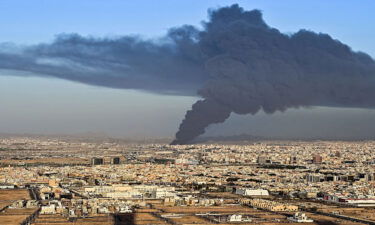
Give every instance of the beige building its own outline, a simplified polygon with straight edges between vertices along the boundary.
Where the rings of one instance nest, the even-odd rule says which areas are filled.
[[[252,206],[252,207],[264,209],[271,211],[275,211],[279,212],[286,211],[298,211],[298,206],[294,205],[281,203],[279,202],[261,199],[248,199],[240,201],[244,204],[247,204]]]

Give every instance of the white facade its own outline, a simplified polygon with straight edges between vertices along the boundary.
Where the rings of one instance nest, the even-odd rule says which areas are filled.
[[[241,188],[237,188],[236,190],[236,194],[247,196],[268,196],[269,194],[270,193],[266,190],[262,189],[255,189]]]
[[[46,206],[42,206],[41,209],[40,214],[55,214],[56,212],[56,206],[53,204]]]
[[[293,222],[304,223],[309,223],[313,222],[313,220],[308,218],[307,217],[304,213],[298,212],[292,217],[288,217],[288,221],[289,220]]]
[[[151,198],[156,198],[175,197],[175,187],[161,187],[153,185],[114,185],[112,186],[103,186],[85,187],[84,190],[86,193],[93,194],[99,194],[104,197],[115,198],[144,198],[142,197]]]
[[[235,215],[230,215],[228,218],[229,221],[232,222],[241,222],[242,220],[242,215],[237,215],[233,214]]]

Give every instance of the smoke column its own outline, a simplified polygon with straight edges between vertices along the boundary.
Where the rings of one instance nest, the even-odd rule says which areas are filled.
[[[291,35],[282,34],[276,29],[270,27],[263,21],[261,13],[257,10],[245,11],[236,5],[210,12],[210,19],[201,35],[199,44],[206,57],[205,68],[210,78],[198,92],[204,99],[194,104],[192,110],[188,111],[172,144],[184,144],[204,133],[206,127],[211,124],[224,122],[232,112],[239,114],[255,114],[260,110],[270,113],[303,106],[321,106],[373,108],[375,104],[375,63],[369,56],[363,53],[355,53],[347,46],[325,34],[319,34],[304,30]]]
[[[22,47],[2,43],[0,50],[0,69],[7,70],[8,74],[21,76],[28,75],[60,78],[88,84],[113,88],[135,89],[162,94],[199,96],[203,98],[195,103],[187,113],[172,144],[185,144],[202,134],[209,125],[224,122],[232,113],[241,114],[255,114],[261,110],[268,113],[306,106],[318,106],[375,108],[375,61],[365,53],[351,51],[350,47],[332,38],[328,35],[305,30],[301,30],[293,34],[284,34],[264,22],[261,12],[257,10],[247,11],[236,5],[210,10],[208,21],[202,23],[203,30],[187,25],[171,29],[166,36],[148,41],[135,36],[125,36],[118,38],[105,38],[83,37],[77,34],[60,34],[53,43]]]

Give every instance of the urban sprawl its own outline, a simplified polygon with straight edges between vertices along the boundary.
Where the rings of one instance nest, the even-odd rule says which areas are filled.
[[[375,141],[250,141],[237,144],[199,144],[189,145],[143,144],[114,140],[99,141],[63,138],[32,137],[2,137],[0,143],[0,225],[55,225],[76,224],[87,225],[148,224],[296,224],[304,223],[313,224],[375,224]]]

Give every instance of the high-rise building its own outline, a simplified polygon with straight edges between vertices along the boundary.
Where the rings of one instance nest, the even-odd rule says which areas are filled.
[[[115,165],[120,164],[121,160],[120,161],[120,157],[115,157],[111,158],[111,164],[117,164]]]
[[[324,180],[324,178],[323,178],[319,175],[312,174],[308,174],[306,177],[307,182],[319,182]]]
[[[102,158],[92,158],[91,160],[91,164],[94,165],[103,165],[104,163],[104,159]]]

